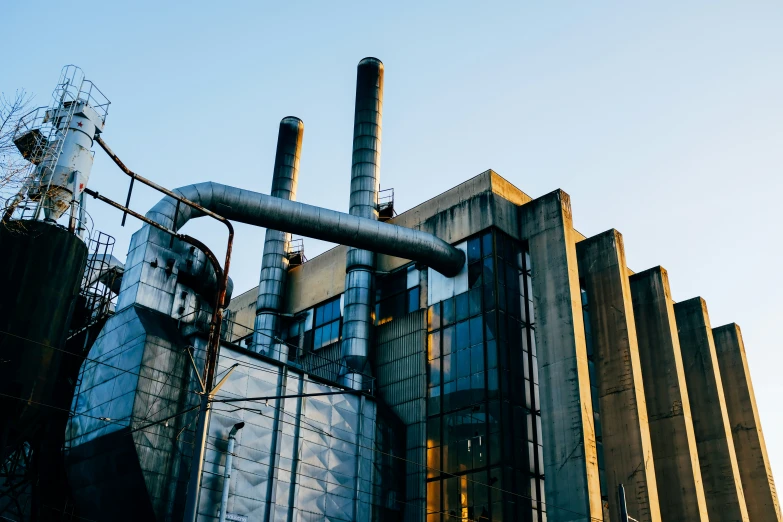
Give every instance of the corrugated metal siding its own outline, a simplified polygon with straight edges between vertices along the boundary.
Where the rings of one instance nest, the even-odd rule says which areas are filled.
[[[426,310],[419,310],[375,328],[374,372],[377,379],[378,398],[386,403],[407,427],[406,478],[405,521],[423,522],[425,518],[426,494],[425,472],[426,458],[426,438],[425,434],[426,408],[426,363],[427,315]]]

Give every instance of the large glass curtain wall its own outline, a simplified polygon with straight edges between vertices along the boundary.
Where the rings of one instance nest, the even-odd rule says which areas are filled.
[[[469,291],[429,306],[427,433],[427,522],[476,521],[544,521],[543,470],[537,364],[535,342],[535,315],[532,300],[529,258],[523,245],[499,231],[493,230],[468,240],[468,263]]]

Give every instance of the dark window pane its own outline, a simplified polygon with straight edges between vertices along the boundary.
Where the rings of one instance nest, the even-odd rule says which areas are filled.
[[[429,385],[432,386],[440,385],[440,367],[441,359],[434,359],[429,362]]]
[[[487,359],[487,364],[489,369],[496,368],[498,364],[497,354],[497,350],[496,341],[492,340],[493,341],[487,341],[486,345]]]
[[[315,329],[314,340],[314,349],[317,349],[322,347],[323,346],[322,341],[322,328],[317,328]]]
[[[484,285],[483,289],[484,295],[484,303],[485,309],[492,309],[496,307],[494,285]]]
[[[480,238],[473,238],[468,241],[467,246],[467,254],[468,262],[470,263],[481,258],[480,245]]]
[[[463,321],[456,324],[456,342],[457,350],[461,350],[466,348],[470,346],[470,340],[469,321]]]
[[[504,341],[507,340],[507,325],[506,314],[500,310],[498,313],[498,340]]]
[[[441,399],[440,395],[441,387],[433,387],[429,389],[428,402],[427,406],[428,410],[428,415],[435,415],[440,413],[441,409]]]
[[[513,290],[517,294],[519,290],[518,287],[519,280],[518,279],[518,272],[513,266],[509,264],[505,264],[505,278],[506,284],[509,288],[509,290]]]
[[[471,386],[473,390],[473,402],[485,399],[485,372],[479,372],[471,375]]]
[[[452,407],[451,403],[456,390],[456,386],[454,381],[449,382],[445,382],[442,388],[443,392],[442,401],[443,402],[442,407],[442,411],[449,411]]]
[[[482,255],[485,256],[491,255],[493,251],[492,242],[492,233],[488,231],[482,238]]]
[[[498,369],[492,369],[487,371],[487,386],[489,394],[490,399],[498,397],[499,384],[498,379]]]
[[[406,314],[407,306],[407,301],[405,292],[397,295],[390,299],[393,304],[393,309],[391,315],[392,318],[397,318],[401,317]]]
[[[475,345],[481,343],[483,340],[483,320],[481,316],[475,316],[470,321],[470,346]]]
[[[443,329],[441,334],[442,336],[442,354],[445,355],[450,353],[455,350],[454,326],[450,326]]]
[[[408,291],[408,295],[407,312],[409,313],[415,311],[419,309],[419,305],[420,291],[418,286]]]
[[[482,278],[483,264],[479,262],[468,265],[468,282],[469,288],[474,288],[482,284]]]
[[[474,375],[477,372],[482,372],[484,369],[484,349],[483,345],[477,345],[472,347],[470,351],[471,371]]]
[[[441,325],[440,316],[440,303],[437,303],[429,307],[428,312],[428,326],[430,330],[438,329]]]
[[[499,284],[498,289],[498,308],[502,310],[507,310],[506,295],[506,287]]]
[[[332,315],[334,319],[341,317],[340,306],[340,299],[336,299],[333,303],[333,306]]]
[[[492,311],[485,314],[486,319],[485,322],[485,330],[486,334],[485,338],[488,340],[492,340],[496,338],[496,323],[495,325],[496,317],[496,312]]]
[[[471,372],[471,367],[470,363],[471,359],[471,354],[469,350],[465,350],[457,352],[457,378],[465,377],[469,376]]]
[[[427,447],[436,447],[441,445],[440,428],[440,418],[436,418],[432,419],[428,419],[427,424]]]
[[[455,297],[456,305],[456,320],[461,321],[468,318],[469,314],[468,297],[468,293],[463,293]]]
[[[481,313],[482,308],[481,306],[482,292],[480,288],[475,288],[469,291],[469,311],[470,317]]]
[[[316,309],[315,316],[315,326],[319,326],[324,323],[323,322],[323,307],[319,305]]]
[[[453,353],[448,355],[444,355],[441,359],[442,363],[442,379],[444,383],[447,383],[453,381],[455,377],[452,370],[452,362],[454,357]]]
[[[442,319],[443,325],[453,324],[455,320],[455,305],[454,298],[450,298],[442,302],[443,308],[443,315]]]
[[[507,265],[499,260],[498,262],[497,271],[497,275],[498,283],[501,285],[506,285],[506,275],[505,266]]]
[[[483,284],[486,285],[493,286],[495,281],[494,270],[494,260],[492,257],[484,258],[483,265]]]
[[[341,321],[338,319],[332,323],[332,337],[334,343],[340,339],[340,329]]]

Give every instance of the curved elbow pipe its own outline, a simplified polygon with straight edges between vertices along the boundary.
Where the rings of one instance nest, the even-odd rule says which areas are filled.
[[[448,277],[452,277],[459,273],[465,262],[465,254],[432,234],[408,228],[288,200],[212,182],[205,182],[178,188],[174,192],[228,219],[256,226],[265,227],[368,250],[378,253],[412,260],[426,265]],[[175,201],[168,196],[159,201],[145,216],[173,230],[178,230],[191,219],[204,215],[191,207],[181,205],[177,213]]]

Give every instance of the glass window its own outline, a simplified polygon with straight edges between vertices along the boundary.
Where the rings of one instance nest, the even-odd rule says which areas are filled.
[[[481,257],[481,248],[480,239],[479,237],[468,240],[467,245],[467,255],[468,263],[471,263],[480,259]]]
[[[482,293],[480,288],[475,288],[469,291],[469,312],[470,316],[474,316],[481,313],[482,309],[481,303]]]
[[[457,377],[468,377],[471,373],[471,354],[470,350],[463,350],[458,352],[457,353]]]
[[[435,359],[430,361],[429,362],[429,385],[432,386],[440,385],[440,380],[441,376],[440,373],[441,359]]]
[[[462,293],[455,297],[456,305],[456,320],[461,321],[467,319],[469,316],[469,299],[468,293]]]
[[[408,291],[407,306],[407,313],[409,313],[417,310],[420,308],[419,304],[420,294],[420,290],[418,286]]]
[[[472,347],[470,351],[471,371],[473,373],[480,372],[484,370],[484,352],[483,345],[478,344]]]
[[[454,326],[450,326],[443,329],[441,334],[442,338],[442,354],[444,355],[452,353],[455,349]]]
[[[486,256],[490,256],[493,252],[492,237],[492,233],[488,231],[482,238],[482,255],[486,257]]]
[[[453,297],[448,299],[442,302],[443,307],[442,310],[443,314],[442,319],[443,326],[453,324],[455,321],[455,302]]]
[[[463,321],[456,324],[456,338],[457,350],[461,350],[470,347],[470,338],[469,321]]]
[[[482,277],[483,265],[479,262],[468,265],[468,282],[469,288],[476,288],[482,284]]]
[[[470,321],[470,344],[471,346],[479,344],[483,341],[483,321],[481,316],[475,316]]]
[[[447,383],[454,380],[455,376],[452,372],[453,372],[452,363],[454,359],[454,354],[449,354],[443,356],[441,360],[441,364],[442,378],[443,382]]]

